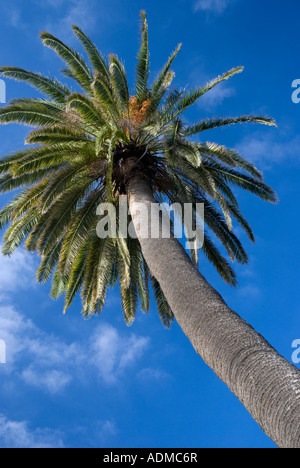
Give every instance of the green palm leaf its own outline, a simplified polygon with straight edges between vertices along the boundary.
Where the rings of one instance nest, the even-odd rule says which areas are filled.
[[[78,52],[70,48],[57,38],[50,34],[46,32],[42,32],[40,36],[42,40],[44,45],[52,49],[69,65],[72,75],[82,88],[88,92],[90,92],[90,85],[93,79],[92,74],[85,62]]]
[[[3,77],[13,79],[17,81],[21,81],[26,82],[32,86],[40,91],[47,96],[59,102],[60,103],[64,103],[66,98],[71,92],[67,86],[60,83],[56,80],[46,77],[41,74],[35,73],[15,67],[0,67],[0,72]]]
[[[96,46],[92,43],[91,39],[77,26],[73,26],[74,33],[81,42],[85,49],[88,54],[90,61],[93,66],[95,70],[103,75],[109,80],[109,76],[108,67],[104,57],[102,55],[98,50]]]
[[[147,92],[147,86],[150,73],[149,66],[149,55],[148,32],[148,24],[146,18],[145,12],[141,12],[142,25],[141,40],[141,46],[138,55],[137,59],[136,78],[135,92],[139,102],[141,103],[145,100]]]

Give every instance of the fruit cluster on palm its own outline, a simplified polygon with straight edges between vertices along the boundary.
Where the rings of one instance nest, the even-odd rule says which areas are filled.
[[[138,305],[145,311],[149,310],[149,283],[152,285],[159,312],[164,324],[168,327],[173,316],[158,282],[151,274],[142,253],[139,241],[133,238],[101,239],[96,235],[96,207],[103,202],[110,202],[118,206],[120,194],[126,194],[128,181],[135,173],[148,179],[157,201],[164,199],[174,203],[204,203],[206,230],[202,251],[214,265],[225,281],[231,284],[237,283],[234,271],[210,237],[209,230],[221,241],[231,259],[243,263],[247,263],[247,255],[240,241],[232,230],[232,217],[240,224],[251,240],[255,240],[251,228],[241,213],[231,186],[241,187],[268,201],[275,201],[275,194],[263,181],[261,173],[234,150],[192,137],[214,128],[237,123],[252,122],[274,125],[273,120],[260,116],[249,116],[207,119],[191,125],[184,121],[182,114],[203,95],[219,83],[242,71],[241,67],[233,69],[202,87],[191,91],[172,89],[171,85],[174,75],[171,66],[180,48],[180,44],[170,57],[160,73],[150,86],[148,31],[146,16],[142,13],[141,47],[138,56],[135,87],[131,93],[123,63],[115,54],[105,59],[88,37],[77,26],[72,28],[84,47],[89,59],[89,66],[80,54],[49,33],[43,32],[41,36],[44,45],[54,50],[67,64],[62,74],[74,80],[74,90],[54,79],[15,67],[0,67],[1,76],[29,83],[45,95],[44,99],[15,99],[0,111],[0,124],[19,123],[35,127],[28,135],[26,142],[30,147],[2,158],[0,164],[0,189],[2,193],[22,188],[0,212],[0,227],[10,224],[5,234],[3,252],[9,255],[24,241],[27,249],[41,255],[41,263],[37,273],[38,282],[45,282],[52,276],[52,298],[65,294],[67,309],[77,293],[81,291],[84,316],[99,313],[104,305],[107,289],[119,281],[125,318],[128,324],[134,319]],[[191,250],[193,261],[197,263],[197,250]]]

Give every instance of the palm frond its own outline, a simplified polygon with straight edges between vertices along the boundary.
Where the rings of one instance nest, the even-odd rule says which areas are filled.
[[[57,81],[38,73],[31,72],[20,68],[4,66],[5,67],[0,67],[0,74],[4,77],[13,79],[17,81],[25,82],[29,84],[40,91],[47,96],[61,103],[65,103],[65,99],[72,91],[65,85]]]
[[[91,138],[85,133],[78,131],[67,126],[60,125],[62,126],[42,127],[38,129],[31,131],[27,137],[25,141],[26,144],[46,144],[65,143],[77,141],[90,141]]]
[[[73,28],[74,33],[80,41],[84,47],[88,55],[90,61],[96,71],[104,75],[109,80],[109,75],[108,66],[104,58],[95,45],[91,40],[79,27],[74,25]]]
[[[42,40],[44,45],[54,50],[69,66],[73,76],[83,89],[90,93],[90,85],[93,79],[92,74],[85,62],[78,52],[70,48],[57,38],[49,33],[43,31],[40,36]]]
[[[63,274],[66,274],[71,268],[77,253],[89,237],[91,231],[95,230],[96,220],[96,213],[97,203],[101,197],[101,192],[97,190],[93,190],[88,196],[81,207],[73,217],[64,240],[59,266]]]
[[[46,283],[49,279],[58,262],[61,250],[62,243],[62,239],[61,241],[57,243],[54,247],[48,254],[44,255],[42,255],[40,265],[38,269],[36,274],[36,278],[39,283]]]
[[[123,108],[124,109],[128,109],[130,96],[128,83],[126,71],[124,65],[116,55],[111,54],[109,57],[110,63],[110,77],[114,91],[118,97]]]
[[[79,93],[74,93],[68,97],[67,102],[69,107],[76,110],[86,122],[88,122],[96,131],[100,127],[105,124],[105,120],[103,116],[99,110],[95,106],[91,100],[87,97]]]
[[[37,100],[33,99],[28,99],[23,102],[15,103],[8,105],[4,108],[0,108],[0,124],[19,123],[31,126],[52,125],[61,124],[60,110],[58,108],[48,101]]]
[[[83,177],[81,181],[77,181],[76,187],[71,186],[68,190],[66,190],[62,197],[55,201],[47,211],[42,219],[41,230],[37,230],[37,239],[33,237],[32,242],[29,241],[28,249],[30,245],[35,249],[42,253],[49,253],[55,244],[61,240],[66,234],[70,223],[79,203],[84,197],[90,184],[89,178]]]
[[[36,208],[32,208],[20,219],[11,224],[9,228],[6,231],[3,237],[4,241],[2,252],[5,255],[10,255],[14,252],[16,248],[20,246],[23,240],[26,238],[38,221],[39,217],[39,212]]]
[[[190,125],[186,127],[185,134],[186,137],[190,136],[195,135],[204,131],[213,129],[229,125],[233,125],[241,123],[258,123],[270,126],[276,126],[275,120],[264,116],[254,116],[248,115],[250,116],[242,116],[234,118],[231,117],[227,118],[218,118],[206,119],[199,122],[195,124]]]
[[[152,276],[151,277],[151,283],[153,291],[154,296],[158,310],[159,315],[163,324],[166,328],[170,328],[171,325],[174,318],[173,312],[172,311],[165,297],[157,280]]]
[[[182,97],[181,97],[177,103],[177,109],[172,118],[175,118],[199,100],[199,98],[212,89],[217,85],[223,81],[227,80],[234,75],[243,71],[243,67],[237,67],[230,70],[224,74],[214,79],[201,88],[196,89],[188,92]]]
[[[142,24],[141,39],[141,46],[137,58],[136,76],[135,93],[140,104],[146,99],[147,86],[149,78],[150,73],[149,68],[149,55],[148,32],[148,24],[146,18],[145,12],[143,10],[141,13]]]
[[[172,53],[167,62],[158,76],[154,82],[151,87],[152,95],[155,97],[157,93],[159,93],[160,90],[164,83],[171,66],[174,60],[178,54],[182,46],[181,42],[176,48],[174,52]]]
[[[205,168],[209,171],[212,176],[215,174],[220,175],[226,182],[234,185],[244,189],[253,193],[263,199],[270,202],[275,203],[277,202],[277,197],[273,190],[262,181],[240,172],[217,163],[214,163],[206,161],[205,164]]]
[[[218,272],[225,282],[235,287],[237,283],[236,275],[234,271],[229,264],[225,258],[223,257],[218,249],[210,239],[207,233],[205,233],[204,243],[201,250],[208,259],[214,266]]]
[[[90,235],[80,247],[73,261],[71,269],[68,276],[68,282],[65,289],[65,301],[64,314],[72,303],[76,295],[80,289],[84,281],[85,267],[89,251],[90,243],[92,234]]]

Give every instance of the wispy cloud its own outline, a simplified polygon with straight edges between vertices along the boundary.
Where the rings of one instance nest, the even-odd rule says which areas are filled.
[[[35,328],[34,324],[19,313],[15,309],[12,305],[7,304],[0,307],[0,339],[4,340],[6,345],[7,359],[7,364],[0,367],[0,371],[11,372],[16,359],[22,354],[27,345],[25,345],[24,340],[30,334],[35,333]]]
[[[3,5],[1,5],[3,10],[6,23],[13,27],[29,29],[32,29],[33,24],[28,22],[25,12],[31,2],[30,8],[34,9],[38,14],[40,19],[39,28],[43,27],[65,39],[73,37],[71,27],[74,24],[81,26],[85,30],[90,31],[95,27],[97,19],[97,8],[96,0],[91,0],[87,2],[84,0],[32,0],[14,5],[7,0],[3,0]]]
[[[29,429],[27,421],[13,421],[8,419],[2,414],[0,414],[0,434],[1,448],[63,448],[64,446],[61,435],[58,431],[54,431],[47,428],[39,428],[32,430]]]
[[[125,372],[129,368],[133,366],[149,345],[149,338],[137,336],[133,334],[130,336],[122,337],[115,328],[108,325],[97,328],[92,340],[91,348],[93,355],[93,360],[98,369],[99,374],[106,383],[115,383]]]
[[[0,254],[0,292],[1,294],[9,292],[9,293],[13,292],[17,293],[19,290],[35,286],[35,270],[37,263],[37,261],[35,257],[27,252],[23,248],[19,248],[11,257],[4,256]],[[3,247],[0,244],[0,249]]]
[[[207,111],[214,111],[217,107],[222,105],[225,99],[235,96],[236,92],[234,87],[230,81],[224,81],[219,83],[211,89],[201,96],[197,103],[198,107]],[[198,59],[195,59],[191,65],[191,70],[189,74],[189,79],[190,81],[189,86],[192,88],[196,88],[203,87],[217,77],[225,72],[224,70],[213,73],[208,74],[204,69],[202,64],[200,64]]]
[[[76,25],[83,29],[85,33],[90,34],[94,31],[97,24],[101,24],[101,31],[106,31],[112,21],[115,22],[120,20],[120,15],[117,8],[112,13],[109,0],[103,0],[100,7],[98,0],[91,0],[88,2],[85,0],[45,0],[42,2],[35,0],[39,8],[44,7],[45,15],[45,24],[44,29],[54,34],[65,41],[71,42],[75,42],[76,40],[72,32],[72,25]]]
[[[72,380],[72,376],[64,371],[54,369],[46,370],[40,369],[34,366],[30,366],[22,372],[22,377],[26,383],[32,386],[39,388],[46,388],[50,394],[54,394],[58,393],[66,387]]]
[[[163,370],[156,368],[145,368],[139,372],[138,377],[143,380],[147,381],[152,380],[156,380],[161,381],[167,379],[168,379],[172,376]]]
[[[42,389],[51,394],[61,392],[74,380],[80,381],[82,375],[98,375],[105,384],[115,384],[126,376],[126,372],[137,364],[139,359],[150,344],[149,338],[133,334],[122,336],[116,328],[106,324],[97,327],[95,331],[89,338],[87,344],[80,342],[66,343],[54,336],[50,336],[29,320],[20,312],[10,305],[0,307],[0,338],[6,342],[6,364],[0,367],[0,372],[17,376],[28,385]],[[88,358],[93,354],[93,359]]]
[[[235,89],[224,83],[220,83],[220,84],[216,86],[212,89],[203,95],[199,101],[198,105],[202,108],[208,110],[212,110],[219,106],[223,104],[224,100],[235,95]]]
[[[9,2],[5,0],[1,2],[2,16],[3,20],[8,24],[13,27],[18,27],[18,28],[22,27],[22,15],[21,8],[17,6],[12,4],[12,2]]]
[[[97,448],[105,446],[111,446],[111,442],[114,437],[119,433],[119,429],[114,419],[106,419],[102,420],[97,420],[94,422],[89,421],[89,424],[85,426],[77,426],[73,431],[80,435],[82,440],[87,440],[89,446]]]
[[[66,387],[72,379],[72,368],[80,361],[81,350],[77,344],[67,344],[54,337],[50,336],[37,327],[32,321],[28,319],[12,305],[2,305],[0,308],[0,338],[6,342],[6,364],[0,367],[0,372],[6,374],[10,374],[21,378],[26,384],[43,389],[50,393],[57,393]]]
[[[232,0],[197,0],[194,5],[194,10],[197,11],[205,11],[219,14],[223,13],[228,6],[232,3]]]
[[[35,280],[34,271],[36,267],[36,259],[20,248],[10,259],[0,255],[0,293],[5,292],[0,307],[0,339],[6,342],[6,364],[0,367],[0,373],[16,375],[28,385],[40,388],[52,394],[62,391],[75,379],[88,372],[92,375],[98,374],[103,382],[111,384],[116,383],[126,375],[126,371],[134,366],[149,344],[149,338],[132,334],[122,334],[115,328],[106,324],[97,327],[85,343],[78,341],[67,343],[55,336],[48,334],[38,327],[20,311],[16,307],[13,303],[12,298],[14,294],[18,294],[22,288],[32,287]],[[88,359],[93,354],[93,360]]]
[[[96,445],[99,446],[99,440],[103,443],[108,442],[106,441],[112,437],[117,435],[119,431],[115,421],[111,420],[105,420],[103,421],[97,421],[94,428],[94,433],[96,440]]]
[[[267,132],[255,132],[241,140],[236,146],[240,153],[245,157],[254,163],[256,163],[260,169],[267,170],[284,162],[291,164],[299,164],[300,142],[300,136],[292,136],[288,133],[268,129],[270,130]]]
[[[21,249],[9,259],[0,255],[0,294],[5,291],[0,308],[0,338],[6,342],[6,364],[0,365],[0,374],[3,385],[12,395],[21,382],[23,388],[36,388],[52,396],[62,393],[70,385],[80,385],[98,376],[100,385],[122,385],[130,375],[139,379],[140,366],[139,361],[150,344],[150,338],[132,333],[123,332],[110,325],[103,323],[96,326],[91,334],[70,342],[55,335],[45,332],[16,305],[19,301],[13,300],[16,295],[20,296],[21,288],[31,288],[35,281],[36,258]],[[19,421],[0,413],[0,446],[14,448],[45,448],[64,447],[64,441],[59,432],[44,428],[31,429],[27,421]],[[116,423],[109,418],[94,423],[94,444],[99,447],[99,441],[104,444],[119,432]]]
[[[94,28],[97,16],[94,7],[94,1],[87,2],[84,0],[62,0],[56,1],[50,0],[46,0],[47,3],[56,10],[55,20],[49,20],[48,28],[61,37],[65,37],[71,34],[71,26],[75,24],[88,31]]]
[[[55,336],[49,335],[39,328],[20,311],[14,306],[12,297],[23,289],[32,288],[35,284],[35,270],[37,266],[37,259],[21,248],[10,257],[6,257],[0,254],[0,297],[2,304],[0,304],[0,339],[6,342],[6,364],[0,367],[0,372],[11,373],[16,372],[29,385],[41,388],[51,393],[56,393],[62,390],[77,376],[88,369],[92,373],[97,373],[105,383],[115,383],[124,376],[126,370],[134,366],[149,344],[149,338],[132,334],[122,336],[116,328],[106,324],[98,326],[85,344],[78,341],[67,343]],[[93,354],[93,361],[89,359],[90,354]]]
[[[262,289],[258,286],[254,284],[250,284],[243,286],[238,289],[238,294],[241,296],[246,297],[252,300],[253,299],[257,299],[261,298],[262,294]]]

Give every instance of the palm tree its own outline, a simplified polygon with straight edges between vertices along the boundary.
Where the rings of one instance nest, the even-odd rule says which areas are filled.
[[[139,306],[144,312],[149,312],[151,287],[163,325],[169,327],[174,317],[199,354],[236,395],[266,433],[280,447],[300,447],[300,372],[281,356],[249,325],[227,306],[221,297],[206,281],[199,271],[197,247],[186,251],[175,237],[144,238],[140,230],[154,220],[142,216],[136,205],[141,202],[149,208],[154,203],[166,200],[180,207],[190,202],[196,224],[196,204],[204,203],[206,228],[201,252],[211,261],[226,282],[235,286],[236,276],[230,264],[220,251],[223,244],[231,260],[246,264],[248,259],[241,242],[232,230],[233,218],[254,242],[254,234],[240,211],[232,187],[244,188],[268,202],[276,202],[276,196],[257,169],[234,150],[213,143],[200,141],[197,135],[218,127],[248,122],[275,125],[274,120],[261,116],[207,119],[191,125],[184,120],[183,113],[208,91],[223,81],[242,71],[242,67],[235,68],[202,87],[190,91],[170,89],[174,75],[171,66],[180,49],[179,44],[153,83],[149,85],[148,27],[145,14],[142,11],[141,45],[137,62],[135,87],[131,94],[123,62],[114,54],[105,59],[91,41],[77,26],[72,29],[84,47],[90,62],[90,67],[80,54],[46,31],[41,34],[43,44],[56,52],[67,64],[62,74],[76,82],[74,89],[46,76],[14,67],[0,68],[2,76],[29,83],[45,95],[44,99],[16,99],[0,110],[0,124],[20,123],[35,127],[27,136],[26,143],[31,146],[2,158],[0,188],[2,193],[22,188],[0,212],[0,229],[9,224],[4,236],[3,254],[9,255],[24,242],[29,252],[37,252],[41,259],[36,279],[42,283],[52,278],[52,298],[65,295],[65,310],[69,307],[77,293],[81,292],[83,313],[85,317],[101,313],[108,289],[119,283],[126,324],[132,324]],[[97,207],[102,203],[108,202],[118,209],[122,194],[128,197],[130,212],[127,221],[133,223],[137,236],[97,236]]]

